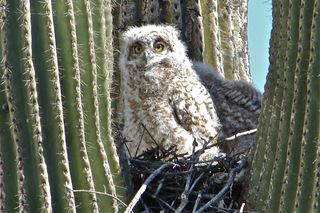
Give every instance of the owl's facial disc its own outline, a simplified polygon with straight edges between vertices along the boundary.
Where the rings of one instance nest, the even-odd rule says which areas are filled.
[[[153,66],[156,64],[163,63],[166,58],[173,58],[168,55],[173,51],[173,49],[169,42],[166,38],[165,36],[153,35],[152,35],[148,38],[140,38],[135,41],[130,45],[129,44],[128,53],[128,64],[132,64],[133,65],[142,68]]]

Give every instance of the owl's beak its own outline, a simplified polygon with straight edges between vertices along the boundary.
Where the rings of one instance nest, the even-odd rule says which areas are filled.
[[[148,51],[144,51],[142,57],[142,61],[144,65],[145,66],[150,63],[150,53]]]
[[[148,61],[147,60],[149,59],[150,53],[149,51],[144,51],[143,56],[144,60]]]

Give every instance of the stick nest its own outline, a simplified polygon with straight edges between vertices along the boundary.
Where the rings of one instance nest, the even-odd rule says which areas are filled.
[[[146,151],[142,154],[134,158],[129,158],[133,187],[136,194],[126,210],[134,208],[134,212],[230,212],[234,212],[239,209],[241,204],[239,200],[242,187],[242,180],[243,175],[240,174],[246,164],[245,160],[239,158],[241,156],[227,157],[223,156],[215,158],[205,162],[198,160],[205,148],[189,155],[185,154],[178,154],[174,146],[165,151],[158,147]]]

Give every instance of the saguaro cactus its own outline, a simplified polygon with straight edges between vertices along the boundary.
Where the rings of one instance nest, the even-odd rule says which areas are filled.
[[[1,65],[0,102],[1,106],[0,123],[0,151],[1,155],[0,170],[0,211],[5,212],[99,212],[110,212],[111,206],[115,212],[121,207],[120,199],[124,197],[124,191],[121,187],[118,158],[111,133],[111,115],[110,86],[113,67],[111,2],[107,1],[36,1],[0,0],[1,30]],[[104,195],[96,193],[101,191]]]
[[[247,34],[247,0],[236,1],[226,0],[187,0],[183,1],[175,0],[168,0],[164,1],[152,0],[139,1],[129,0],[118,1],[118,8],[121,14],[121,17],[117,27],[119,29],[125,29],[129,26],[146,24],[150,23],[157,24],[165,23],[177,26],[182,31],[182,38],[185,42],[188,48],[188,54],[191,59],[199,61],[204,61],[211,64],[215,69],[224,75],[227,79],[238,80],[251,81],[251,76],[249,70]]]
[[[0,88],[0,211],[7,212],[103,212],[118,211],[124,197],[124,188],[121,180],[118,158],[111,131],[111,82],[113,71],[117,69],[118,33],[128,26],[149,23],[164,23],[175,24],[181,29],[183,38],[189,49],[191,59],[209,62],[229,79],[241,79],[249,81],[246,29],[246,21],[247,1],[214,0],[194,1],[178,1],[174,0],[160,1],[138,1],[124,0],[118,1],[102,0],[41,0],[37,1],[23,0],[0,0],[0,50],[1,61],[0,72],[1,77]]]
[[[320,164],[320,83],[319,79],[320,73],[320,15],[320,0],[291,0],[283,1],[273,1],[273,25],[270,52],[270,67],[263,106],[257,138],[252,154],[250,178],[245,195],[250,206],[255,210],[261,212],[320,212],[319,200]]]

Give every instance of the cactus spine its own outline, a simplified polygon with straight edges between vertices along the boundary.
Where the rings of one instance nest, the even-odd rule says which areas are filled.
[[[319,111],[320,107],[319,102],[320,85],[319,76],[320,64],[318,59],[320,55],[319,47],[320,43],[318,38],[320,31],[320,1],[288,0],[290,1],[273,1],[273,26],[270,53],[270,67],[263,106],[256,143],[253,149],[250,178],[246,194],[250,205],[257,211],[274,212],[320,212],[319,208],[320,144],[319,134],[320,126]]]
[[[111,92],[116,88],[115,94],[119,92],[117,81],[111,82],[118,77],[117,67],[118,41],[119,32],[129,26],[150,23],[164,23],[176,25],[182,32],[182,37],[189,48],[189,56],[194,60],[203,60],[211,64],[228,78],[250,81],[251,77],[248,71],[246,27],[247,0],[242,0],[241,4],[231,1],[184,1],[170,0],[166,1],[98,0],[32,1],[28,0],[0,0],[1,51],[0,114],[0,212],[115,212],[121,211],[125,194],[125,188],[122,182],[118,157],[111,131],[111,101],[118,109],[120,105],[116,96],[111,100]],[[226,7],[229,12],[226,17],[221,15]]]
[[[120,200],[124,198],[124,190],[118,187],[122,186],[118,158],[111,132],[111,112],[110,89],[113,67],[111,1],[38,1],[34,2],[24,1],[9,1],[1,0],[1,21],[1,72],[2,76],[0,98],[2,108],[0,121],[1,125],[0,142],[1,164],[1,189],[0,207],[3,212],[106,212],[112,209],[116,213],[122,205]],[[99,192],[106,193],[101,196]]]

